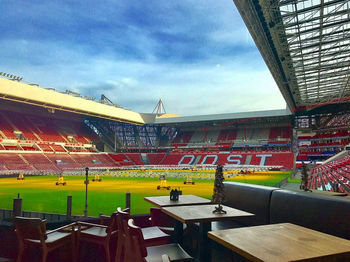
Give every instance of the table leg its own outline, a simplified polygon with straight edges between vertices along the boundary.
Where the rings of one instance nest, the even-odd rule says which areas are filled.
[[[207,234],[208,236],[208,233],[211,229],[211,222],[202,222],[200,223],[199,238],[199,243],[198,247],[199,255],[199,261],[207,262],[211,261],[211,250],[209,240]]]
[[[175,237],[175,241],[180,244],[184,243],[183,242],[183,223],[177,220],[176,221],[174,231]]]

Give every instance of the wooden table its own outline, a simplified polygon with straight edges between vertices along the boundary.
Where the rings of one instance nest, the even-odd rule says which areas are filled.
[[[324,258],[322,261],[328,261],[334,259],[341,259],[339,261],[349,261],[350,257],[350,241],[289,223],[283,223],[281,224],[276,224],[230,229],[226,230],[212,231],[208,233],[208,237],[213,240],[232,250],[251,261],[303,261],[301,260],[319,261]]]
[[[162,211],[172,217],[176,220],[175,230],[176,238],[179,243],[182,243],[183,231],[183,223],[193,223],[200,222],[200,227],[199,234],[200,232],[199,247],[199,261],[210,261],[211,256],[208,237],[208,233],[211,229],[211,222],[213,221],[226,220],[239,217],[244,217],[253,216],[253,214],[243,211],[225,206],[222,208],[228,213],[224,214],[214,214],[213,211],[216,205],[213,204],[209,205],[201,205],[181,206],[163,207]]]
[[[197,205],[210,204],[211,200],[193,195],[180,195],[178,201],[172,201],[170,200],[170,196],[165,196],[145,197],[144,200],[148,202],[149,202],[154,205],[159,207],[180,206],[193,205]]]

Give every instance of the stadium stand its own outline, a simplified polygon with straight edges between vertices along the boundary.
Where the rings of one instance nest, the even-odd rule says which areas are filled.
[[[30,166],[20,154],[12,153],[0,153],[0,164],[8,170],[17,170],[32,171],[35,169],[31,166]]]
[[[350,114],[346,111],[337,110],[335,113],[317,114],[308,117],[302,116],[296,117],[296,124],[295,128],[298,132],[297,137],[299,154],[296,161],[323,161],[342,151],[346,145],[350,143],[350,131],[349,124]]]
[[[25,151],[39,151],[39,148],[37,146],[33,145],[34,146],[26,145],[21,145],[21,148]]]
[[[130,154],[125,154],[126,157],[134,163],[132,164],[139,165],[144,165],[144,163],[141,158],[141,155],[137,153],[128,153]]]
[[[172,142],[170,143],[174,146],[184,146],[188,144],[186,143],[189,143],[194,133],[193,131],[179,131],[176,135]]]
[[[5,116],[5,114],[8,120],[11,124],[11,126],[14,126],[19,135],[18,138],[22,140],[29,140],[36,141],[40,139],[38,137],[32,131],[34,127],[33,126],[29,120],[23,115],[18,114],[13,112],[5,112],[5,113],[1,115]]]
[[[237,148],[254,147],[258,150],[263,150],[263,146],[271,148],[280,150],[282,146],[287,150],[291,143],[291,128],[290,124],[286,123],[286,126],[270,127],[266,126],[266,122],[263,127],[262,125],[253,123],[248,126],[238,126],[233,129],[228,129],[225,125],[215,127],[199,126],[190,130],[179,130],[169,145],[176,148],[189,148],[208,147],[225,148],[233,146]],[[186,137],[191,139],[183,139]]]
[[[16,172],[35,173],[50,172],[55,173],[70,170],[82,169],[86,167],[105,168],[110,168],[120,166],[107,153],[99,153],[92,141],[97,141],[99,138],[91,129],[86,127],[81,117],[76,115],[63,112],[54,115],[41,109],[23,105],[16,107],[11,102],[5,102],[1,105],[0,116],[0,171],[6,173]],[[15,108],[16,110],[8,110]]]
[[[110,154],[112,153],[109,154],[110,158],[111,158],[120,166],[130,166],[135,164],[129,159],[128,159],[126,155],[121,153],[119,154]]]
[[[70,154],[70,156],[73,160],[74,162],[78,163],[84,167],[86,166],[91,167],[114,167],[115,165],[114,161],[109,157],[105,154],[85,154],[73,153],[75,154]]]
[[[313,167],[310,173],[310,178],[309,185],[310,189],[314,189],[331,191],[342,192],[350,194],[350,186],[349,188],[350,180],[350,155],[346,154],[345,156],[342,156],[322,165],[317,165]]]
[[[67,152],[67,150],[60,145],[52,144],[51,147],[55,152]]]
[[[189,129],[180,125],[175,126],[150,125],[138,126],[125,123],[119,123],[103,120],[81,117],[74,114],[61,112],[55,114],[23,105],[19,105],[20,111],[10,110],[14,106],[9,102],[5,102],[5,109],[0,109],[0,134],[4,141],[0,140],[0,154],[9,153],[10,164],[2,163],[1,170],[13,171],[18,170],[38,172],[57,172],[82,168],[86,166],[100,168],[110,168],[134,166],[153,165],[171,166],[180,164],[225,164],[277,165],[292,169],[292,159],[289,147],[291,139],[287,137],[288,132],[282,131],[289,126],[284,119],[282,126],[275,127],[274,132],[263,119],[257,124],[244,121],[244,126],[240,124],[228,127],[226,123],[215,126],[207,126],[207,123],[196,125]],[[270,141],[286,139],[287,146],[277,146]],[[105,150],[110,152],[107,154],[99,154]],[[103,146],[96,149],[100,142]],[[282,161],[281,166],[276,162]],[[233,158],[239,154],[239,158]]]
[[[40,171],[59,171],[59,168],[47,157],[43,154],[33,154],[27,153],[29,154],[22,154],[22,157],[25,159],[28,164],[32,166],[36,169]]]
[[[3,115],[0,115],[0,124],[1,128],[0,131],[3,138],[8,139],[17,139],[15,140],[19,139],[15,136],[13,127],[7,122]]]
[[[5,150],[14,151],[21,151],[22,149],[20,146],[16,145],[4,145]]]
[[[68,154],[40,153],[41,152],[33,153],[25,153],[18,154],[14,153],[0,153],[0,170],[13,171],[33,171],[29,173],[51,172],[55,173],[59,171],[72,170],[78,169],[81,170],[85,168],[85,167],[96,168],[96,167],[111,168],[117,167],[119,165],[110,157],[104,153],[91,153],[87,154],[77,153]]]
[[[162,163],[166,155],[166,153],[149,153],[148,156],[150,164],[155,165],[160,165],[161,161]]]
[[[291,136],[291,127],[273,127],[270,129],[269,138],[269,144],[283,143],[287,143],[290,142]]]
[[[38,146],[42,151],[47,152],[54,152],[53,148],[48,144],[39,143]]]

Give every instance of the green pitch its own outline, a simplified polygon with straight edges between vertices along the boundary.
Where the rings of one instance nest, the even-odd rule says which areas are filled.
[[[30,177],[26,176],[25,179],[20,181],[15,178],[0,178],[0,209],[12,209],[13,199],[16,198],[18,193],[22,199],[22,209],[25,211],[33,211],[51,213],[66,213],[67,196],[71,194],[73,201],[72,211],[73,215],[82,215],[84,210],[85,198],[85,193],[84,176],[64,176],[65,185],[56,186],[57,176],[42,176]],[[149,209],[152,205],[144,200],[144,196],[169,195],[169,191],[165,189],[157,190],[157,186],[160,184],[158,178],[130,177],[120,178],[122,177],[101,176],[103,182],[91,182],[93,176],[89,176],[90,182],[88,186],[88,216],[96,216],[100,213],[108,215],[115,211],[118,206],[125,207],[125,193],[131,193],[131,214],[144,214],[149,213]],[[185,179],[175,178],[168,178],[167,185],[173,188],[180,188],[184,194],[192,194],[208,198],[211,198],[213,191],[213,180],[209,180],[193,179],[196,185],[183,185]],[[280,173],[271,175],[250,175],[238,176],[225,180],[240,182],[272,186],[289,176],[289,172]]]

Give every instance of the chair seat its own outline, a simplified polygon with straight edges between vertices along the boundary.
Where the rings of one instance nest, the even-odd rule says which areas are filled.
[[[83,230],[80,232],[81,236],[85,235],[89,235],[86,237],[93,235],[91,236],[106,237],[107,235],[106,228],[93,226],[88,228],[84,230]]]
[[[147,254],[146,261],[151,262],[162,262],[162,255],[166,254],[170,257],[170,261],[193,261],[193,258],[186,253],[178,244],[165,244],[167,245],[157,246],[147,247]]]
[[[49,245],[57,241],[64,240],[68,237],[72,236],[71,235],[70,233],[59,232],[55,232],[47,235],[47,239],[45,241],[46,244]],[[25,242],[29,242],[33,243],[40,244],[40,240],[29,239],[25,239]]]
[[[174,233],[174,229],[175,228],[171,227],[158,226],[160,230],[161,230],[165,233],[170,235]]]
[[[152,227],[148,227],[144,228],[141,229],[144,240],[145,240],[146,246],[156,245],[165,244],[169,243],[170,239],[170,235],[169,235],[165,233],[156,226]]]

